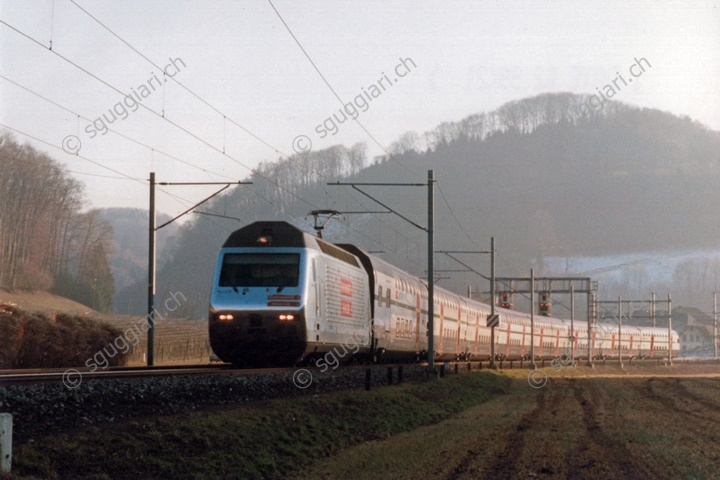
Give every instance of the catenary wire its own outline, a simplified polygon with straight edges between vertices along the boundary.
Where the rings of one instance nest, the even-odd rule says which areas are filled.
[[[344,102],[321,71],[317,66],[284,19],[271,0],[268,0],[268,2],[288,32],[325,84],[340,103],[344,106]],[[377,145],[395,162],[408,172],[415,174],[405,165],[401,162],[385,148],[365,126],[356,118],[353,119],[372,140]]]
[[[217,108],[172,76],[170,79],[197,99],[217,113],[223,116],[223,121],[228,120],[235,125],[288,160],[298,163],[307,170],[314,173],[320,178],[326,178],[325,175],[295,160],[248,129],[234,120],[226,114]],[[100,20],[74,1],[70,0],[73,4],[125,45],[157,69],[162,71],[163,69],[122,37],[111,29]],[[388,228],[404,238],[409,239],[387,224],[379,220],[384,225]],[[351,197],[360,205],[364,208],[367,208],[357,198],[352,192],[349,192]],[[366,129],[368,134],[388,155],[392,157],[377,141]],[[326,194],[333,199],[325,187],[323,187]]]
[[[192,132],[165,117],[152,109],[141,103],[139,105],[207,146],[240,165],[299,200],[317,209],[317,206],[294,193],[281,185],[276,181],[249,167],[233,157],[227,154]],[[55,55],[96,80],[124,96],[122,91],[112,85],[74,62],[56,51],[50,50]],[[41,47],[46,48],[42,43],[4,21],[0,19],[0,22],[19,34]],[[363,236],[387,249],[392,250],[398,255],[398,252],[364,234],[360,234]],[[89,159],[85,160],[95,163],[104,168],[107,168],[121,175],[126,176],[120,172],[111,169]],[[397,234],[406,238],[406,237],[390,226],[385,225]],[[37,140],[57,148],[59,147],[38,139]],[[357,229],[350,227],[354,231],[360,233]],[[178,197],[166,192],[171,196]],[[81,158],[86,158],[81,156],[77,155]],[[35,138],[34,137],[27,135],[31,138]]]
[[[136,144],[182,163],[206,173],[229,179],[232,179],[229,176],[203,168],[188,161],[179,158],[161,150],[155,147],[152,147],[140,141],[107,127],[108,131],[109,131]],[[91,123],[93,122],[90,118],[85,117],[69,108],[58,103],[19,83],[9,78],[4,75],[0,74],[0,78],[64,110],[78,117]]]

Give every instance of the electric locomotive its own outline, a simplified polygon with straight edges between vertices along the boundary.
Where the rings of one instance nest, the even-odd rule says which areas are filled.
[[[291,365],[315,355],[321,355],[335,345],[351,341],[358,345],[357,356],[368,352],[371,344],[370,305],[368,277],[358,258],[351,253],[302,231],[285,222],[256,222],[231,234],[218,254],[210,301],[209,334],[212,349],[223,361],[245,366]]]

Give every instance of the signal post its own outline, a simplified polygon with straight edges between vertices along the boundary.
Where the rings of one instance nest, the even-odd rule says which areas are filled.
[[[539,292],[538,306],[540,315],[549,316],[552,310],[552,303],[551,298],[552,294],[571,294],[571,335],[574,349],[575,336],[574,327],[574,294],[579,293],[587,295],[587,312],[588,334],[587,344],[588,358],[588,365],[592,367],[592,327],[596,320],[594,295],[598,288],[598,281],[592,281],[590,277],[534,277],[534,269],[531,269],[531,277],[497,277],[496,282],[500,285],[501,297],[501,307],[506,308],[512,308],[513,304],[512,298],[513,294],[529,294],[531,303],[531,353],[534,369],[534,335],[535,293]]]

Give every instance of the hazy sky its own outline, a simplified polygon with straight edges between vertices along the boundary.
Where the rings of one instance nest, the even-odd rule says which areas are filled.
[[[629,80],[629,68],[639,59],[646,69],[618,92],[614,100],[688,116],[720,131],[720,10],[716,1],[616,2],[585,1],[513,2],[444,2],[400,1],[394,2],[184,1],[0,0],[0,124],[16,129],[16,138],[50,154],[87,185],[88,199],[94,207],[125,206],[147,208],[147,172],[156,170],[158,181],[218,181],[245,178],[258,163],[293,153],[293,141],[302,134],[298,147],[318,149],[365,140],[371,157],[383,152],[355,122],[340,124],[335,135],[323,123],[342,106],[283,23],[274,7],[327,81],[344,102],[354,101],[364,126],[385,148],[408,129],[423,133],[443,121],[456,121],[470,114],[493,110],[506,102],[546,92],[594,93],[620,75]],[[158,209],[175,215],[211,192],[213,188],[168,187],[178,198],[159,193]],[[132,181],[90,162],[93,161],[138,180]],[[79,157],[62,151],[63,140],[69,150],[80,146]],[[166,71],[191,91],[187,92],[162,73],[172,63]],[[70,110],[64,110],[10,81]],[[106,126],[133,140],[105,131]],[[152,65],[123,40],[160,67]],[[116,35],[91,18],[84,9]]]

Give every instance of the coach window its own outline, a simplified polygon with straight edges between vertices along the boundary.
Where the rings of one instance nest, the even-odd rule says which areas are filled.
[[[391,290],[388,288],[386,292],[386,301],[387,307],[390,307],[391,305]]]
[[[378,306],[381,307],[382,307],[383,301],[383,289],[381,285],[379,285],[378,288]]]

